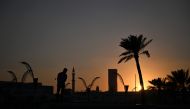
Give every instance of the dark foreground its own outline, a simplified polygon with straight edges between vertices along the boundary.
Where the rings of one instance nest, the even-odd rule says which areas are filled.
[[[23,103],[9,104],[1,104],[2,109],[82,109],[86,108],[91,109],[101,109],[99,108],[108,109],[139,109],[190,109],[190,105],[159,105],[137,105],[121,104],[112,104],[92,103],[64,103],[59,103],[51,102],[53,103],[48,102],[50,103],[37,104],[39,103],[29,103],[21,104]]]
[[[55,95],[47,96],[26,96],[22,97],[20,96],[1,96],[0,101],[1,108],[0,109],[81,109],[85,108],[92,109],[101,109],[99,108],[108,109],[190,109],[190,100],[189,94],[188,94],[184,96],[178,96],[174,97],[167,94],[162,96],[157,96],[159,97],[150,94],[146,96],[146,104],[142,105],[140,102],[140,98],[137,94],[133,93],[117,93],[113,94],[107,93],[89,93],[91,94],[85,93],[76,93],[74,94],[68,94],[68,95],[63,98],[65,99],[58,100],[56,96]]]

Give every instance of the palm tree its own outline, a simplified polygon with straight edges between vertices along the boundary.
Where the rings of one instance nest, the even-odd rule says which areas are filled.
[[[86,92],[90,92],[92,87],[97,79],[101,78],[99,77],[95,77],[89,85],[87,85],[86,81],[81,77],[77,78],[80,79],[84,85],[86,89]]]
[[[161,79],[163,78],[156,78],[158,79],[154,79],[150,81],[147,81],[153,86],[149,86],[149,89],[152,90],[156,90],[160,91],[165,89],[166,83],[166,78]]]
[[[142,75],[139,61],[139,55],[144,54],[148,57],[150,57],[150,55],[148,51],[149,50],[144,50],[145,47],[151,42],[152,42],[152,39],[147,41],[146,42],[147,38],[143,37],[143,35],[136,36],[134,35],[130,35],[128,38],[122,39],[121,43],[120,41],[120,46],[124,48],[126,51],[121,54],[122,55],[119,55],[123,57],[117,62],[119,63],[124,62],[122,61],[126,62],[133,58],[135,58],[135,60],[139,76],[140,83],[142,90],[143,91],[144,91],[144,87]]]
[[[11,73],[12,79],[13,77],[12,82],[17,82],[17,78],[14,72],[12,71],[7,71],[10,75]]]
[[[124,61],[125,62],[129,61],[130,59],[134,58],[136,63],[137,69],[138,71],[140,84],[142,89],[141,88],[142,94],[142,98],[143,100],[144,93],[144,86],[142,74],[139,61],[139,55],[144,54],[148,57],[150,57],[150,55],[148,51],[149,50],[144,50],[144,49],[148,44],[152,42],[152,39],[147,41],[147,38],[142,35],[137,36],[135,35],[131,35],[127,38],[122,39],[121,43],[120,41],[120,46],[124,48],[126,51],[121,54],[121,58],[118,62],[118,64]],[[145,101],[141,101],[143,102]]]
[[[188,86],[189,88],[190,82],[189,70],[184,71],[186,70],[182,69],[179,69],[181,70],[172,71],[171,74],[172,75],[167,75],[167,78],[170,83],[173,83],[177,91],[187,90]]]

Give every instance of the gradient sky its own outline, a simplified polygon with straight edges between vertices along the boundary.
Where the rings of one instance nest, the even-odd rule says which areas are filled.
[[[11,81],[11,76],[7,73],[7,69],[16,72],[19,82],[26,68],[18,62],[25,61],[30,63],[34,71],[34,75],[39,78],[39,81],[46,85],[56,86],[55,79],[57,75],[65,66],[69,69],[68,74],[68,82],[71,82],[71,75],[72,67],[75,66],[76,74],[77,77],[83,77],[89,83],[94,77],[99,76],[102,78],[95,82],[93,89],[98,85],[102,91],[107,90],[107,72],[108,68],[116,68],[123,78],[125,83],[129,85],[129,91],[134,87],[134,76],[137,72],[135,63],[133,59],[126,63],[118,64],[119,55],[125,50],[119,46],[121,38],[125,38],[131,34],[142,34],[149,39],[153,39],[153,42],[147,47],[152,57],[140,56],[140,62],[145,84],[145,87],[149,85],[148,80],[159,77],[164,77],[172,71],[178,69],[188,69],[190,66],[190,15],[190,0],[58,0],[0,0],[0,7],[0,80]],[[77,91],[85,90],[80,80],[77,80]],[[120,81],[118,81],[120,91],[124,90]],[[28,77],[27,82],[32,80]],[[137,87],[139,83],[137,79]]]

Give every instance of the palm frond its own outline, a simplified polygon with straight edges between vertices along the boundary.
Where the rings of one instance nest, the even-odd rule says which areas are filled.
[[[130,42],[131,42],[129,38],[122,38],[121,40],[123,41],[121,41],[119,46],[120,46],[127,50],[131,50],[132,47],[130,46],[132,46]]]
[[[125,63],[126,62],[132,59],[133,57],[134,59],[134,55],[130,55],[125,59]]]
[[[144,39],[143,35],[135,36],[137,37],[137,41],[140,48],[141,44],[145,44],[143,42]]]
[[[119,64],[123,61],[127,62],[128,61],[134,57],[134,55],[131,55],[123,57],[118,61],[118,65]]]
[[[125,51],[127,52],[122,52],[124,53],[120,54],[120,56],[124,56],[132,54],[132,52],[130,51]]]
[[[167,75],[167,78],[169,82],[176,82],[175,78],[173,76],[169,75]]]
[[[146,37],[143,37],[142,42],[141,40],[142,44],[144,44],[147,39]]]
[[[148,44],[152,42],[153,39],[150,39],[149,41],[143,44],[142,43],[141,49],[143,50]]]
[[[150,55],[148,51],[149,50],[146,50],[141,53],[139,54],[144,54],[148,57],[150,57]]]
[[[127,59],[126,55],[125,57],[123,57],[118,61],[118,65],[119,64],[126,59]]]

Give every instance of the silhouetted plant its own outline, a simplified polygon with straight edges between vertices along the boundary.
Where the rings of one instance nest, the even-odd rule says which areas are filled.
[[[22,61],[24,62],[20,62],[25,65],[26,69],[27,69],[25,73],[23,74],[22,79],[21,81],[24,82],[26,78],[26,76],[29,74],[32,78],[34,83],[34,78],[35,80],[34,75],[34,74],[32,69],[30,65],[26,62]]]
[[[148,44],[152,42],[152,39],[147,41],[147,38],[143,37],[143,35],[135,36],[137,35],[131,35],[127,38],[122,39],[121,43],[120,41],[120,46],[124,48],[126,51],[121,54],[121,59],[117,62],[119,63],[124,62],[122,61],[126,62],[131,59],[134,58],[136,63],[137,69],[138,71],[140,84],[142,89],[141,89],[143,93],[142,94],[142,99],[144,95],[144,86],[142,74],[139,61],[139,55],[144,54],[148,57],[150,57],[150,55],[148,51],[149,50],[144,50],[144,49]]]
[[[183,69],[179,69],[181,70],[172,71],[171,74],[172,75],[167,75],[167,78],[170,84],[171,84],[169,87],[174,86],[175,86],[175,90],[180,91],[186,91],[190,84],[190,81],[189,70],[184,71],[186,70]]]
[[[86,81],[81,77],[77,78],[80,79],[85,87],[86,88],[86,92],[90,92],[92,87],[97,79],[101,78],[99,77],[95,77],[89,85],[87,85]]]
[[[149,86],[148,89],[151,90],[158,90],[159,91],[167,89],[166,88],[166,78],[161,79],[163,78],[156,78],[158,79],[154,79],[150,81],[147,81],[153,86]]]
[[[17,78],[14,72],[12,71],[8,71],[9,74],[11,74],[12,78],[11,82],[17,82]]]

